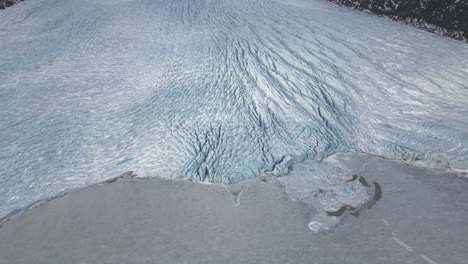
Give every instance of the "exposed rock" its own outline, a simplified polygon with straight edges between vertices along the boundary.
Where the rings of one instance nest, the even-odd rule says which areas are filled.
[[[338,4],[351,7],[356,9],[369,11],[375,14],[386,16],[396,20],[400,20],[424,29],[428,31],[451,37],[457,39],[468,41],[468,0],[448,0],[444,1],[434,0],[327,0]]]
[[[0,9],[6,9],[4,8],[9,7],[17,3],[17,2],[24,1],[22,0],[0,0]]]

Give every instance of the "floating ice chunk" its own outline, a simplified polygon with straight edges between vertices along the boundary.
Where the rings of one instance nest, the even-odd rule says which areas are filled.
[[[349,171],[339,168],[333,162],[329,163],[325,161],[316,163],[314,160],[307,160],[302,163],[293,165],[290,174],[277,179],[283,184],[285,191],[290,198],[294,200],[304,202],[320,213],[313,215],[309,227],[312,231],[317,232],[328,230],[340,223],[342,219],[348,215],[357,216],[362,211],[371,206],[375,201],[374,196],[375,190],[373,186],[369,185],[367,181],[364,177],[357,175],[352,175]]]
[[[316,221],[312,221],[310,222],[309,222],[308,226],[310,230],[314,232],[318,232],[323,231],[322,224]]]

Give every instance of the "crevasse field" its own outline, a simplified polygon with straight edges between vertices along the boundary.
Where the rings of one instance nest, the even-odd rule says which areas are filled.
[[[322,175],[335,173],[319,160],[338,152],[361,152],[393,159],[464,169],[468,169],[468,44],[445,38],[385,19],[338,7],[321,0],[173,0],[28,0],[0,12],[0,218],[33,202],[56,195],[66,190],[92,184],[133,170],[139,177],[191,178],[201,181],[234,183],[270,172],[276,176],[288,174],[291,164],[300,163],[294,185],[305,187],[313,175],[318,181]]]

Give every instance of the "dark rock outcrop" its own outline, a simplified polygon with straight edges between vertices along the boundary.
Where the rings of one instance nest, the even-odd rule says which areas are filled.
[[[432,32],[458,39],[468,41],[468,0],[327,0],[331,2],[361,10],[369,11],[375,14],[386,16],[396,20],[400,20]]]
[[[13,5],[18,2],[22,1],[24,0],[0,0],[0,9],[6,9],[4,8],[9,7]]]

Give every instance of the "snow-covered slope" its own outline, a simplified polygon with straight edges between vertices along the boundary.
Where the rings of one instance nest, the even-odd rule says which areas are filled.
[[[317,160],[336,152],[357,151],[411,161],[419,160],[468,168],[468,47],[465,43],[442,37],[374,16],[368,16],[319,0],[225,0],[186,0],[176,1],[154,0],[31,0],[27,4],[14,6],[1,11],[0,23],[0,215],[44,197],[109,178],[131,170],[140,176],[183,177],[227,183],[255,177],[270,170],[277,176],[287,173],[290,164],[309,158]]]
[[[373,13],[390,17],[397,20],[402,20],[421,28],[432,32],[458,39],[468,41],[468,0],[446,0],[442,1],[436,0],[329,0],[329,1],[354,8],[369,11]]]
[[[458,39],[468,41],[468,0],[451,0],[447,1],[429,0],[328,0],[328,1],[381,15],[384,15],[396,20],[401,20],[425,30]],[[24,0],[0,0],[0,9],[3,9]]]

